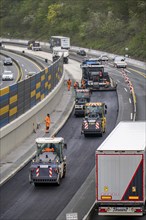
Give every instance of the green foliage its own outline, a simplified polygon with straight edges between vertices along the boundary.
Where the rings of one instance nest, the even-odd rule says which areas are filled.
[[[146,0],[40,0],[0,0],[0,17],[1,37],[6,37],[43,40],[48,41],[51,35],[62,35],[70,37],[72,45],[97,49],[110,52],[119,53],[124,55],[126,46],[129,48],[128,52],[130,56],[139,59],[145,59],[146,55]]]

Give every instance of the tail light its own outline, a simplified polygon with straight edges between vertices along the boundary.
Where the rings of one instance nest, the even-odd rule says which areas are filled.
[[[58,169],[56,168],[54,168],[54,172],[58,173]]]
[[[137,213],[142,213],[144,211],[140,208],[138,208],[134,211]]]
[[[99,208],[99,212],[105,213],[106,211],[107,213],[107,209],[105,208]]]

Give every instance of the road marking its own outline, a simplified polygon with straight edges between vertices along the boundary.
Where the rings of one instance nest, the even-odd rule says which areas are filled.
[[[124,88],[126,92],[128,91],[126,90],[128,89]]]
[[[129,98],[129,102],[131,105],[131,98]]]
[[[24,70],[27,72],[27,69]]]
[[[133,118],[133,113],[131,113],[131,121]]]
[[[126,70],[126,72],[131,73],[130,71]]]
[[[20,66],[19,65],[20,69],[20,71],[17,65],[15,63],[17,71],[18,72],[15,83],[17,83],[20,76],[20,72],[22,73],[21,80],[23,77],[23,72]]]
[[[143,73],[137,70],[131,69],[133,68],[127,68],[137,73],[145,78],[146,78],[146,74]]]
[[[22,67],[24,67],[24,64],[22,64]]]

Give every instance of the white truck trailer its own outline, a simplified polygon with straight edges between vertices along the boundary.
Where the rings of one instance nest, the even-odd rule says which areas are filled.
[[[70,49],[70,38],[69,37],[59,36],[51,36],[49,43],[50,43],[50,48],[52,49],[54,47],[61,47],[61,49]]]
[[[96,151],[96,204],[98,208],[98,215],[106,215],[113,216],[117,215],[126,216],[126,215],[133,216],[141,216],[145,214],[146,197],[145,193],[146,179],[146,152],[146,122],[139,121],[137,122],[120,122],[105,140],[99,147]]]

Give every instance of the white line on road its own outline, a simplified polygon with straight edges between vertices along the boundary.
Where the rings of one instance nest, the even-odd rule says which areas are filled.
[[[22,64],[22,67],[24,67],[24,64]]]
[[[126,70],[126,72],[131,73],[129,70]]]
[[[27,69],[24,70],[27,72]]]
[[[133,118],[133,113],[131,113],[131,121]]]
[[[127,93],[127,89],[125,88],[124,89]]]

